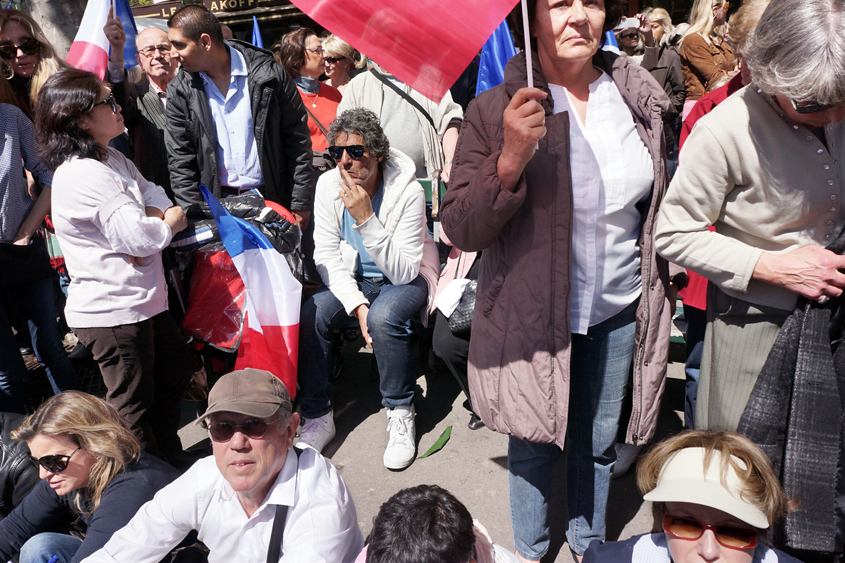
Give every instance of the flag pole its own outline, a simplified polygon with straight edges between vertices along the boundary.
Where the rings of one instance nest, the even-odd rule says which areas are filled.
[[[523,25],[523,30],[525,45],[527,72],[527,84],[528,88],[533,88],[533,74],[532,55],[530,42],[529,21],[527,5],[527,0],[521,0]]]

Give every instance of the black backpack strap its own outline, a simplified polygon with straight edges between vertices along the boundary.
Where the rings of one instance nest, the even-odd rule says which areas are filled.
[[[282,549],[283,533],[286,521],[288,506],[284,505],[276,505],[266,563],[278,563],[282,554]],[[294,451],[297,457],[297,478],[298,472],[299,459],[303,451],[301,448],[294,446]]]
[[[308,108],[306,104],[303,105],[307,113],[312,120],[318,127],[323,134],[328,138],[329,134],[328,130],[326,128],[316,117]]]
[[[406,92],[400,89],[387,78],[373,68],[370,68],[370,72],[384,84],[390,88],[409,103],[417,110],[424,115],[436,132],[437,128],[432,118],[428,112],[414,99]]]

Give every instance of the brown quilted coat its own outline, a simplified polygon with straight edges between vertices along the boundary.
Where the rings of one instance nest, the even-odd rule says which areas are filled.
[[[469,354],[469,380],[474,408],[489,428],[527,440],[564,446],[568,417],[569,390],[570,372],[570,291],[572,219],[573,206],[569,156],[569,113],[552,114],[553,102],[551,94],[542,103],[545,109],[547,133],[512,193],[497,180],[496,164],[503,147],[503,112],[515,92],[526,85],[526,65],[522,54],[510,60],[505,69],[505,83],[478,96],[468,109],[457,146],[450,185],[442,205],[441,220],[445,232],[457,247],[468,252],[483,250]],[[666,295],[669,276],[667,262],[656,255],[652,238],[658,206],[667,186],[661,114],[670,106],[667,96],[646,70],[616,55],[601,51],[594,58],[593,64],[609,73],[634,116],[638,131],[653,157],[655,182],[651,197],[644,205],[640,241],[643,288],[637,319],[634,364],[633,408],[626,435],[628,443],[639,444],[648,441],[654,432],[665,381],[672,309]],[[538,65],[534,68],[534,85],[548,92],[548,85]]]

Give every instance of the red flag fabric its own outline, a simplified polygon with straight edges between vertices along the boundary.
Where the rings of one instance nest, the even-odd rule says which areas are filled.
[[[439,102],[513,7],[518,0],[379,0],[291,0],[294,4],[315,21],[365,54],[397,78],[433,101]]]

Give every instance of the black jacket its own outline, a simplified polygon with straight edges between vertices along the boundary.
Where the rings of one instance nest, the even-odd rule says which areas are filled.
[[[277,63],[269,52],[241,41],[233,40],[226,44],[244,55],[248,72],[247,80],[254,124],[254,131],[264,182],[263,194],[266,199],[276,202],[291,210],[312,210],[315,186],[310,137],[306,113],[296,86],[282,66]],[[203,200],[197,186],[202,183],[219,198],[221,194],[218,175],[216,131],[202,78],[199,73],[189,73],[182,69],[167,87],[165,142],[167,147],[171,184],[177,203],[184,207]]]
[[[664,131],[669,152],[677,151],[678,143],[678,133],[680,129],[680,118],[682,114],[686,96],[686,92],[680,56],[673,46],[667,45],[656,47],[657,57],[653,57],[653,53],[647,53],[642,62],[643,68],[647,69],[665,91],[670,100],[671,104],[669,111],[664,114]]]
[[[86,537],[72,559],[72,563],[78,563],[104,546],[114,533],[126,525],[144,503],[152,499],[156,492],[174,480],[179,475],[176,470],[161,460],[142,452],[137,460],[127,465],[123,472],[117,474],[104,490],[99,506],[93,513],[81,514],[76,511],[73,501],[79,490],[59,497],[46,480],[42,480],[13,512],[0,523],[0,560],[9,561],[32,536],[44,531],[51,531],[69,515],[77,515],[87,527]],[[82,505],[87,511],[91,508],[86,502]]]
[[[39,471],[29,460],[30,453],[26,443],[10,439],[10,432],[19,427],[26,415],[11,413],[0,413],[0,468],[0,520],[6,517],[17,506],[22,502],[39,481]]]

